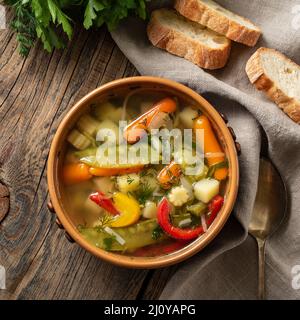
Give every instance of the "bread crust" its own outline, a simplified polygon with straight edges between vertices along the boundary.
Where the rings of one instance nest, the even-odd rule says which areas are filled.
[[[273,54],[287,61],[296,67],[300,69],[300,66],[284,55],[274,49],[264,48],[260,48],[251,56],[246,65],[246,72],[248,76],[251,83],[254,84],[257,89],[265,92],[270,99],[274,102],[296,123],[300,124],[300,101],[298,101],[294,98],[289,97],[287,94],[277,87],[276,83],[266,75],[261,62],[261,54],[264,52],[268,52]]]
[[[221,48],[216,48],[216,49],[206,46],[205,44],[201,45],[198,42],[188,38],[183,34],[162,24],[153,12],[147,28],[148,37],[152,44],[157,47],[165,50],[173,54],[184,58],[199,66],[199,67],[212,70],[221,68],[225,66],[228,60],[230,54],[231,46],[230,40]]]
[[[219,33],[236,42],[242,43],[246,45],[251,47],[255,46],[261,34],[259,27],[255,26],[258,30],[250,29],[227,17],[222,15],[222,12],[218,12],[218,11],[211,8],[204,3],[200,2],[197,0],[176,0],[174,6],[177,11],[182,15],[191,20],[199,23]],[[240,18],[253,24],[254,25],[251,21],[243,17]]]

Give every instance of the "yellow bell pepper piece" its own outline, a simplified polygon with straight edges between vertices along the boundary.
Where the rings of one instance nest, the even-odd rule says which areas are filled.
[[[110,224],[111,227],[124,227],[133,224],[139,220],[141,214],[141,210],[138,202],[132,197],[120,192],[116,192],[115,194],[114,192],[113,198],[114,204],[116,208],[120,213],[120,215],[116,217],[116,219],[112,222]]]

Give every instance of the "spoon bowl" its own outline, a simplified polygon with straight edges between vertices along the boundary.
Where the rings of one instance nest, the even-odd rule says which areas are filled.
[[[265,158],[260,158],[260,165],[258,187],[255,202],[251,219],[249,226],[249,233],[257,240],[259,252],[259,299],[264,299],[265,297],[264,279],[265,251],[265,241],[278,229],[285,217],[287,209],[288,198],[287,191],[285,184],[277,169],[269,159]]]

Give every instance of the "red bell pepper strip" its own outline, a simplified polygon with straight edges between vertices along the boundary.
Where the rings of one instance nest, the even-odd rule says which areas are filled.
[[[167,199],[168,198],[163,198],[158,207],[157,218],[158,222],[161,227],[167,234],[173,238],[180,240],[191,240],[196,238],[200,235],[204,233],[203,227],[199,226],[194,228],[186,228],[182,229],[178,227],[173,226],[170,220],[171,206]],[[206,221],[207,227],[211,225],[221,208],[223,204],[224,200],[222,196],[216,196],[209,205],[210,214]]]
[[[108,212],[113,215],[117,215],[121,214],[119,212],[114,205],[112,200],[106,196],[103,192],[99,191],[99,192],[94,193],[89,196],[90,200],[91,200]]]
[[[224,203],[224,198],[222,196],[218,195],[214,197],[209,204],[208,207],[210,214],[208,221],[208,223],[211,219],[211,215],[213,218],[213,220],[209,223],[211,224],[214,219],[219,211],[220,211]]]

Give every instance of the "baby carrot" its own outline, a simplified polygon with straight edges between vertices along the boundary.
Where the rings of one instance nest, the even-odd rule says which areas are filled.
[[[124,130],[124,138],[131,144],[135,143],[140,140],[141,137],[147,133],[147,130],[154,116],[161,112],[167,113],[171,113],[176,111],[176,101],[171,98],[164,98],[157,103],[148,111],[129,124]]]
[[[209,167],[210,167],[225,161],[225,156],[223,151],[217,139],[209,120],[206,116],[202,115],[194,120],[194,130],[200,129],[204,130],[204,152],[208,162]],[[214,174],[214,178],[218,180],[223,180],[227,178],[228,172],[228,168],[217,168]]]
[[[68,185],[77,183],[88,180],[93,177],[92,176],[89,171],[89,167],[85,164],[81,163],[71,163],[73,164],[68,164],[63,167],[63,179],[64,183]]]

